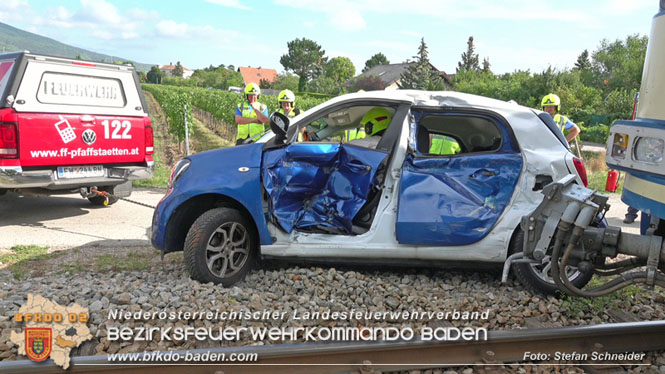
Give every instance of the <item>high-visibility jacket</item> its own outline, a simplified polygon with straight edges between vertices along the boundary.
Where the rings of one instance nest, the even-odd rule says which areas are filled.
[[[360,127],[360,128],[348,130],[345,131],[346,141],[349,142],[356,139],[362,139],[366,137],[365,129],[364,127]]]
[[[249,124],[238,124],[238,128],[237,139],[245,139],[259,134],[264,131],[264,125],[260,123],[251,123]],[[252,107],[247,101],[237,105],[236,115],[240,115],[244,118],[251,118],[256,119],[257,115]],[[267,116],[267,107],[263,104],[259,103],[261,107],[261,112]]]
[[[449,137],[442,135],[434,134],[430,145],[429,154],[444,155],[451,155],[460,152],[460,147],[458,143]]]
[[[280,107],[276,112],[283,114],[285,114],[287,117],[292,118],[300,114],[300,110],[297,108],[292,109],[288,114],[286,114],[284,113],[284,109]]]
[[[564,135],[565,136],[567,132],[567,130],[575,125],[569,118],[563,115],[559,115],[558,113],[554,115],[553,120],[555,123],[559,128]]]

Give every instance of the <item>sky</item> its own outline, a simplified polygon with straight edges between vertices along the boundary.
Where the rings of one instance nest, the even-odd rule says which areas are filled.
[[[416,55],[421,38],[426,42],[431,63],[439,70],[454,74],[462,53],[466,51],[468,37],[472,36],[481,61],[488,57],[493,72],[501,73],[524,70],[539,72],[550,66],[559,69],[571,68],[582,50],[595,51],[603,39],[614,41],[634,34],[649,35],[652,16],[658,12],[658,0],[562,0],[550,1],[528,0],[410,0],[269,0],[191,0],[187,1],[71,0],[2,0],[0,7],[0,22],[78,47],[143,63],[163,65],[178,61],[187,68],[196,69],[219,64],[271,68],[283,72],[280,57],[288,52],[287,42],[299,38],[308,38],[318,43],[330,58],[341,56],[351,58],[358,74],[372,55],[381,52],[393,63],[400,63]]]

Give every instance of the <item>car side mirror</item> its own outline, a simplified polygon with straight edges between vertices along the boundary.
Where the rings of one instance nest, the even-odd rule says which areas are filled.
[[[290,121],[287,116],[278,112],[276,112],[271,115],[270,120],[270,127],[273,132],[278,140],[282,141],[286,138],[286,134],[289,126]]]

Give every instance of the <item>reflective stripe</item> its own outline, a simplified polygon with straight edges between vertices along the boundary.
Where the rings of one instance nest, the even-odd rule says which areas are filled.
[[[565,116],[556,113],[553,119],[554,121],[562,132],[563,133],[565,134],[565,125],[568,121],[568,118]]]
[[[645,197],[650,199],[661,203],[665,203],[665,186],[661,184],[656,183],[643,179],[637,177],[627,172],[624,184],[624,190],[628,190],[634,193]]]
[[[238,124],[238,130],[237,139],[244,139],[255,136],[264,131],[264,125],[260,123],[252,123],[250,124]],[[257,115],[249,103],[243,102],[236,107],[240,110],[242,118],[249,118],[256,119]],[[265,105],[261,104],[261,111],[265,111]],[[244,104],[248,104],[247,106]]]

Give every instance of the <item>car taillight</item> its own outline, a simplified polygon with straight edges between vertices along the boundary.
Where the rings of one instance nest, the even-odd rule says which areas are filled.
[[[0,158],[17,158],[18,154],[17,127],[15,123],[0,123]]]
[[[148,155],[152,155],[154,152],[154,145],[153,130],[149,119],[144,120],[145,138],[145,154]]]
[[[577,172],[585,187],[589,186],[588,185],[588,182],[587,175],[584,164],[583,164],[582,160],[576,157],[573,157],[573,162]]]

